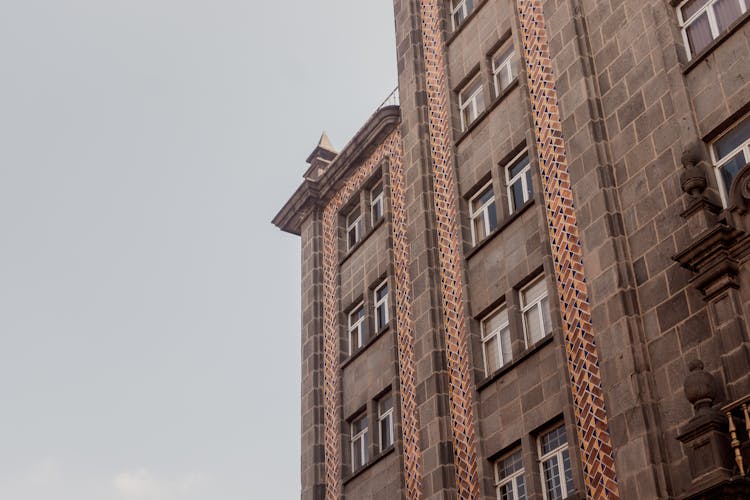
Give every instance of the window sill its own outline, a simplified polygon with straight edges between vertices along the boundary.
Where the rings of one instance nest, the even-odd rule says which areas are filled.
[[[479,242],[466,253],[465,258],[466,262],[470,259],[484,247],[507,227],[510,225],[524,213],[535,203],[535,198],[533,197],[528,200],[517,210],[504,219],[489,235]]]
[[[395,445],[392,445],[387,448],[378,454],[374,459],[350,474],[344,478],[343,482],[344,486],[363,473],[367,470],[371,468],[386,457],[395,451]]]
[[[684,65],[683,70],[683,75],[688,73],[697,66],[730,37],[740,29],[750,18],[750,10],[749,10],[739,18],[724,32],[715,39],[705,48]]]
[[[363,346],[359,348],[341,363],[340,369],[342,370],[352,363],[356,359],[374,343],[386,332],[390,329],[390,322],[386,325],[379,331],[368,340],[364,344]]]
[[[457,148],[461,142],[462,143],[479,124],[481,122],[519,85],[519,79],[517,75],[508,85],[491,103],[475,120],[471,122],[465,130],[464,129],[454,143]]]
[[[340,259],[339,266],[343,265],[370,237],[377,229],[385,223],[385,217],[381,217],[381,219],[373,226],[369,230],[363,234],[362,238],[352,247],[348,250],[344,256]]]
[[[479,2],[473,10],[463,21],[456,29],[451,32],[446,41],[446,47],[448,47],[459,35],[464,29],[469,22],[471,22],[483,6],[489,2],[485,0]],[[452,23],[452,20],[449,19],[448,23]]]
[[[477,384],[477,391],[480,391],[492,384],[508,372],[516,367],[525,360],[551,342],[555,335],[553,329],[553,332],[544,337],[528,348],[520,353],[518,357],[507,364],[504,365],[490,375],[486,377]]]

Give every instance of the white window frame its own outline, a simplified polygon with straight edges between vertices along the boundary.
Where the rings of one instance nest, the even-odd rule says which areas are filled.
[[[545,332],[544,323],[544,313],[542,303],[547,298],[547,308],[549,308],[549,304],[548,291],[545,280],[545,276],[543,274],[533,280],[519,291],[523,329],[524,331],[524,339],[526,347],[533,345],[530,341],[530,330],[527,324],[526,313],[532,309],[537,308],[539,322],[542,336],[534,341],[535,343],[546,337],[551,332]],[[526,304],[525,295],[532,287],[540,283],[544,283],[544,292],[539,296]],[[550,321],[551,323],[551,311],[548,311]],[[553,327],[550,323],[550,329]]]
[[[390,289],[388,289],[388,280],[385,279],[374,289],[373,294],[375,317],[375,333],[379,333],[390,322],[389,305],[389,301]],[[382,306],[384,309],[384,323],[380,325],[380,316],[378,311]],[[378,299],[378,292],[385,287],[387,289],[385,294],[382,298]]]
[[[346,217],[346,228],[347,250],[350,251],[361,241],[362,235],[362,230],[361,223],[362,219],[359,207],[357,206],[348,213]],[[352,231],[354,231],[355,237],[355,241],[351,242],[350,235]],[[356,215],[355,220],[351,220],[354,215]]]
[[[513,500],[520,500],[518,497],[518,479],[524,477],[525,467],[522,464],[521,468],[510,475],[502,479],[499,478],[499,467],[501,463],[515,455],[517,453],[522,452],[521,448],[517,448],[494,462],[495,491],[498,499],[500,498],[500,488],[510,483],[512,483]],[[525,490],[527,486],[524,478],[524,490]],[[521,455],[521,459],[523,460],[523,455]]]
[[[688,19],[684,19],[682,13],[682,7],[691,0],[683,0],[676,8],[679,23],[688,60],[691,60],[696,54],[691,54],[690,44],[687,33],[687,28],[706,11],[711,32],[712,40],[716,40],[723,32],[719,30],[718,23],[713,7],[719,0],[712,0],[704,5],[701,9]],[[742,15],[746,13],[750,4],[750,0],[738,0]]]
[[[366,311],[364,306],[364,302],[360,302],[357,306],[354,307],[348,315],[348,320],[349,326],[348,330],[349,352],[349,356],[364,346],[365,338],[365,324],[367,316]],[[353,347],[352,339],[353,335],[356,331],[357,345]],[[363,313],[361,317],[357,314],[361,309]]]
[[[388,393],[380,397],[377,402],[378,412],[378,418],[379,448],[381,452],[389,448],[394,444],[393,423],[393,410],[395,401],[392,393]],[[385,447],[383,441],[382,425],[383,421],[387,421],[389,432],[390,442]],[[381,412],[381,402],[386,398],[390,398],[391,402],[390,408],[384,412]]]
[[[500,336],[500,332],[504,329],[509,327],[509,313],[505,304],[503,304],[484,316],[480,321],[482,349],[485,370],[485,374],[488,376],[492,374],[489,367],[487,349],[488,351],[488,342],[493,338],[497,337],[497,352],[495,353],[498,357],[498,368],[506,364],[503,358],[502,343]],[[490,332],[486,331],[485,324],[491,317],[501,313],[502,311],[506,311],[506,320],[495,329]],[[512,360],[512,351],[509,355]]]
[[[512,186],[519,181],[522,183],[523,203],[528,202],[533,193],[533,184],[531,187],[532,194],[529,193],[529,184],[530,180],[527,174],[531,169],[531,158],[528,158],[528,164],[520,172],[512,177],[510,175],[511,168],[525,156],[528,156],[528,149],[525,149],[504,166],[509,209],[511,214],[517,211],[517,209],[513,203],[513,193]]]
[[[374,227],[384,216],[384,185],[382,181],[379,181],[370,191],[370,202],[371,224]],[[376,218],[376,214],[375,207],[379,205],[380,216]],[[375,197],[371,196],[378,191],[379,189],[379,193]]]
[[[473,3],[474,0],[451,0],[451,10],[452,30],[454,31],[461,25],[465,22],[467,17],[470,15],[474,8]],[[456,14],[461,10],[463,15],[461,21],[457,23],[456,20]]]
[[[476,223],[477,219],[481,218],[485,231],[485,238],[496,228],[490,228],[489,206],[495,204],[495,195],[491,180],[479,189],[476,194],[471,197],[469,201],[470,220],[472,239],[472,246],[477,244],[482,240],[478,240],[476,232]],[[474,205],[474,201],[481,197],[488,189],[492,191],[492,198],[475,210],[473,207]],[[497,208],[495,205],[496,215],[497,220]]]
[[[567,450],[571,461],[567,429],[564,429],[566,440],[565,444],[561,445],[557,448],[545,454],[542,453],[542,438],[548,434],[560,428],[564,428],[564,424],[560,424],[544,432],[537,437],[537,452],[539,457],[540,477],[542,485],[542,491],[544,500],[549,500],[549,495],[545,481],[544,463],[554,457],[557,457],[557,464],[560,481],[562,498],[565,499],[570,493],[567,488],[567,480],[565,474],[563,453]]]
[[[750,162],[750,137],[739,146],[719,159],[716,150],[716,145],[721,139],[747,120],[750,120],[750,113],[736,122],[710,144],[710,152],[716,178],[722,202],[725,208],[729,206],[729,191],[732,186],[726,186],[720,169],[739,153],[743,152],[746,162]]]
[[[351,448],[351,466],[353,472],[360,469],[366,465],[367,465],[369,457],[367,440],[368,428],[367,415],[363,414],[356,417],[350,422],[351,443],[350,441]],[[355,467],[355,444],[357,441],[361,441],[361,452],[360,456],[361,462],[361,467]],[[365,420],[365,424],[364,429],[354,434],[356,423],[362,420]]]
[[[508,54],[498,66],[497,62],[497,58],[500,53],[504,51],[507,52],[509,47],[503,46],[493,55],[492,62],[492,68],[495,93],[495,97],[499,97],[503,91],[509,87],[511,83],[517,75],[514,75],[513,70],[513,59],[516,55],[515,47],[511,46]],[[500,88],[500,80],[499,76],[502,71],[505,71],[509,82],[505,87]]]
[[[485,105],[483,97],[484,86],[481,80],[481,74],[478,74],[465,85],[461,89],[458,94],[459,100],[459,112],[462,132],[466,130],[468,126],[475,122],[479,116],[485,109]],[[479,82],[479,85],[475,91],[468,96],[464,97],[465,90],[469,88],[477,82]],[[471,114],[471,118],[467,123],[464,112],[467,108],[470,108]],[[482,108],[480,111],[477,101],[480,94],[482,97]]]

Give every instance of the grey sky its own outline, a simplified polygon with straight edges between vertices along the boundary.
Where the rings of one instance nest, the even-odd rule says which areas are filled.
[[[0,498],[12,500],[214,500],[294,498],[299,494],[299,241],[272,228],[269,221],[300,182],[307,158],[323,128],[340,148],[396,83],[391,1],[339,0],[264,2],[233,0],[0,0],[0,359]]]

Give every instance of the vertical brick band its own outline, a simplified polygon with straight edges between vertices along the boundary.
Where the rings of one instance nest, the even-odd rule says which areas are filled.
[[[421,18],[428,105],[428,122],[431,151],[435,212],[437,224],[438,253],[440,269],[443,321],[449,381],[450,409],[456,471],[457,496],[463,500],[481,498],[473,409],[473,390],[469,360],[466,310],[462,278],[461,233],[456,195],[456,183],[452,149],[448,99],[445,90],[447,82],[439,2],[435,0],[421,0]]]
[[[560,298],[566,349],[571,380],[577,429],[582,453],[584,478],[588,498],[619,499],[612,446],[603,396],[597,352],[591,321],[591,309],[586,288],[581,245],[574,207],[567,162],[566,145],[563,137],[554,78],[541,0],[518,0],[518,6],[527,71],[546,211],[546,215],[554,260],[557,286]]]
[[[418,500],[422,498],[421,450],[419,440],[419,423],[416,398],[414,343],[411,280],[409,272],[409,248],[406,230],[407,226],[404,173],[403,169],[401,135],[396,129],[353,174],[325,207],[323,215],[323,266],[324,394],[325,455],[326,477],[326,498],[332,500],[342,498],[342,470],[340,429],[341,421],[338,396],[340,386],[338,304],[338,236],[338,213],[346,201],[359,189],[376,168],[386,162],[388,166],[391,179],[392,234],[395,275],[394,279],[400,390],[402,440],[403,444],[405,485],[408,498]]]

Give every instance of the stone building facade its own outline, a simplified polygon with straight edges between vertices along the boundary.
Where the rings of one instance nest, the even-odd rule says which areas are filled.
[[[338,152],[324,135],[310,156],[303,182],[273,221],[279,228],[302,237],[302,499],[367,499],[750,498],[750,329],[750,0],[394,0],[399,89]]]

